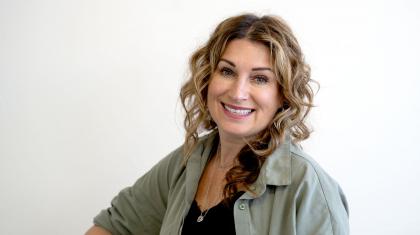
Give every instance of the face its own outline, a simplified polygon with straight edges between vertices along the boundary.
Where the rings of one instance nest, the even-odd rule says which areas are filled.
[[[210,114],[217,125],[221,137],[238,139],[249,138],[265,129],[273,118],[279,108],[281,107],[282,99],[277,81],[270,62],[270,53],[268,48],[263,44],[245,39],[235,39],[228,44],[225,51],[221,57],[216,70],[211,76],[207,97],[207,103]]]

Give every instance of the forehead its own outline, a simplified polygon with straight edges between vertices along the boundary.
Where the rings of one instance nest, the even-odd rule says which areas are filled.
[[[227,44],[226,48],[221,57],[222,58],[231,61],[236,65],[251,67],[266,67],[271,68],[270,57],[270,52],[267,46],[259,42],[252,41],[248,39],[234,39]]]

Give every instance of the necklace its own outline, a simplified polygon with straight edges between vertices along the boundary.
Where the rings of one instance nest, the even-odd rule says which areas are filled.
[[[203,212],[201,212],[197,219],[197,222],[201,222],[205,219],[204,218],[208,212],[210,210],[208,209]]]
[[[211,208],[209,208],[204,211],[201,211],[200,209],[200,214],[197,218],[197,222],[202,222],[207,214]],[[206,189],[205,197],[206,201],[206,208],[208,205],[208,195],[210,188],[211,185],[209,183]],[[220,143],[218,146],[217,153],[215,158],[217,159],[219,157],[220,159]],[[214,174],[215,170],[214,168],[212,172],[211,171],[211,175],[210,179],[213,179]]]

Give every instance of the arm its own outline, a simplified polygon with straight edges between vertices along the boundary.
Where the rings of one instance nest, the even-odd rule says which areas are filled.
[[[94,223],[93,232],[101,231],[96,228],[100,227],[108,231],[109,234],[118,235],[147,234],[158,234],[160,230],[164,216],[166,212],[168,197],[172,182],[172,180],[181,168],[182,157],[177,150],[162,160],[149,171],[139,179],[136,182],[133,186],[123,189],[111,202],[111,207],[101,211],[99,215],[94,218]],[[92,235],[97,233],[95,233],[87,234]]]
[[[92,226],[85,234],[86,235],[112,235],[111,233],[104,229],[100,227],[96,226]]]

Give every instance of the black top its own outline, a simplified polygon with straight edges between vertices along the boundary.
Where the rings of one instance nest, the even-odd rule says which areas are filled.
[[[182,235],[198,235],[196,234],[205,235],[209,234],[214,235],[214,234],[227,235],[235,235],[235,228],[233,211],[233,207],[235,200],[241,196],[243,192],[236,194],[230,205],[226,205],[222,202],[213,207],[209,209],[203,220],[200,222],[196,222],[201,213],[196,201],[194,200],[192,204],[188,214],[184,220]]]

